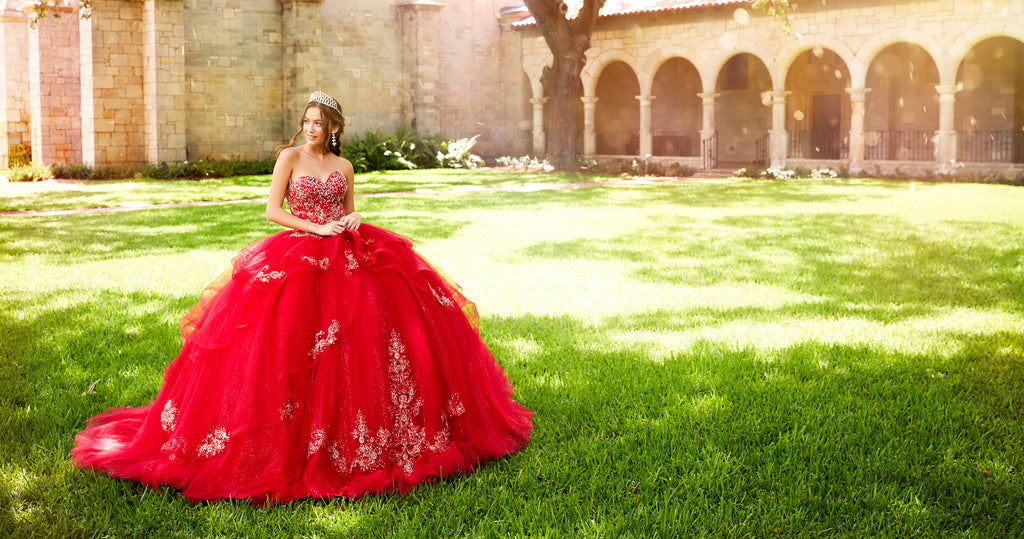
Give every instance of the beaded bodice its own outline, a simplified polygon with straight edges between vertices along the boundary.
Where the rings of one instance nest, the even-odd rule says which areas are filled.
[[[314,223],[321,224],[340,219],[344,215],[343,204],[346,191],[348,187],[347,180],[341,172],[335,171],[322,181],[312,176],[299,176],[291,179],[287,188],[286,197],[291,213],[301,218]]]

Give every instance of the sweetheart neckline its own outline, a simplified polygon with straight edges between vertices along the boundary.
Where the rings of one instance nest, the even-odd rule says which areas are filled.
[[[344,174],[337,170],[336,170],[329,174],[326,180],[321,180],[315,176],[311,175],[301,175],[296,177],[295,179],[305,178],[309,178],[314,180],[318,183],[322,185],[326,185],[336,174],[341,176],[344,180],[345,178]]]

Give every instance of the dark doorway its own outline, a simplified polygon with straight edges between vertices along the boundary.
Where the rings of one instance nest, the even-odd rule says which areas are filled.
[[[813,95],[812,100],[812,127],[811,140],[812,157],[820,159],[840,159],[842,134],[840,128],[842,95]]]

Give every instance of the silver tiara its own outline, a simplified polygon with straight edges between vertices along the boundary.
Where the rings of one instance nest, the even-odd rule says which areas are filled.
[[[309,97],[309,102],[316,102],[334,109],[339,115],[341,114],[340,107],[337,101],[324,92],[316,89]]]

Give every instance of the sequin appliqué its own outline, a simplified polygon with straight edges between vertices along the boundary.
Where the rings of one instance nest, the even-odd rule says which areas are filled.
[[[346,251],[345,255],[348,262],[347,268],[350,272],[355,270],[355,269],[359,268],[359,263],[352,251]]]
[[[276,280],[280,279],[285,276],[285,271],[266,271],[269,269],[269,265],[264,265],[254,277],[254,280],[259,281],[264,283],[268,283],[272,280]]]
[[[315,343],[309,354],[313,359],[317,359],[320,354],[329,346],[335,343],[337,338],[337,334],[340,329],[340,321],[334,320],[326,331],[322,330],[318,332],[315,337]]]
[[[201,458],[209,458],[218,455],[225,449],[226,445],[230,438],[229,434],[225,428],[221,426],[216,426],[208,433],[203,442],[197,449],[197,455]]]
[[[378,430],[375,436],[369,429],[361,410],[358,410],[356,420],[356,425],[352,432],[353,438],[358,444],[351,466],[353,468],[357,467],[364,471],[369,471],[383,468],[385,453],[388,447],[388,432],[382,428]]]
[[[415,459],[423,452],[426,440],[426,434],[424,428],[415,424],[415,419],[422,407],[422,401],[418,396],[406,350],[397,333],[392,331],[389,347],[389,370],[391,405],[393,418],[394,450],[393,459],[406,474],[412,471]]]
[[[451,298],[443,295],[439,292],[431,285],[428,284],[430,291],[439,304],[450,309],[454,309],[455,305]]]
[[[172,400],[168,400],[165,404],[160,415],[161,426],[165,432],[170,433],[175,429],[179,408]]]
[[[303,256],[302,260],[308,263],[312,266],[321,270],[326,270],[329,266],[329,258],[316,259],[310,256]]]
[[[288,421],[293,419],[300,406],[292,397],[288,397],[279,411],[281,421]]]
[[[324,429],[316,429],[311,432],[307,451],[307,455],[312,455],[321,449],[324,445],[326,441],[326,433]]]
[[[448,414],[455,417],[460,416],[466,412],[465,408],[458,393],[453,393],[450,397],[447,404],[447,408]]]

